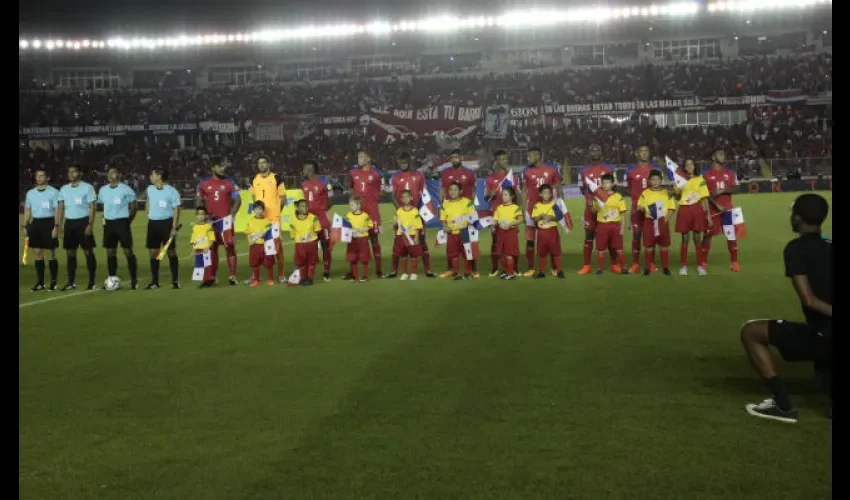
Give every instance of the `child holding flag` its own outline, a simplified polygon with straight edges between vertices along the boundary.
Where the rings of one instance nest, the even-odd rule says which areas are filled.
[[[473,201],[468,198],[461,196],[461,184],[457,182],[450,182],[448,190],[448,198],[443,204],[440,211],[440,220],[443,224],[446,235],[446,246],[447,258],[452,270],[440,275],[441,278],[452,278],[457,281],[466,278],[478,279],[477,266],[475,261],[476,257],[473,251],[471,260],[465,253],[463,237],[462,233],[467,230],[471,216],[477,216]],[[460,256],[464,255],[465,269],[465,275],[460,275]]]
[[[197,256],[201,256],[206,252],[208,252],[216,241],[216,236],[211,223],[209,222],[207,213],[205,207],[202,205],[196,209],[196,224],[193,225],[190,241],[197,260]],[[208,288],[214,285],[215,281],[214,266],[204,266],[202,281],[200,288]]]
[[[252,269],[252,280],[250,286],[255,287],[259,286],[260,266],[266,267],[268,275],[267,286],[274,286],[274,253],[268,256],[266,241],[266,236],[271,230],[273,223],[265,218],[265,203],[260,200],[254,201],[253,210],[254,216],[248,219],[247,223],[246,232],[250,246],[249,257],[249,264]]]
[[[417,280],[418,263],[417,259],[423,255],[422,246],[419,239],[420,232],[424,227],[418,210],[413,205],[413,193],[409,190],[404,190],[401,194],[401,206],[396,210],[397,222],[397,230],[393,248],[392,265],[393,269],[388,278],[398,277],[398,267],[400,259],[403,259],[401,280]],[[408,274],[408,260],[411,260],[411,274]]]
[[[317,216],[310,212],[306,200],[302,199],[295,202],[296,215],[291,221],[290,235],[295,243],[294,263],[299,274],[299,284],[309,286],[313,284],[313,278],[318,257],[318,234],[323,231],[322,224]]]
[[[697,259],[697,270],[699,275],[706,275],[705,261],[702,244],[702,233],[712,226],[713,221],[709,215],[708,199],[710,195],[704,178],[696,167],[694,160],[688,159],[684,163],[683,180],[674,170],[673,174],[677,182],[674,193],[679,200],[679,210],[676,221],[675,231],[681,235],[680,263],[681,263],[680,275],[687,275],[689,233],[692,233]],[[668,158],[668,170],[672,167]]]
[[[368,278],[368,265],[371,255],[370,256],[369,238],[370,232],[373,228],[373,222],[370,216],[366,213],[362,211],[362,200],[360,196],[353,196],[348,204],[351,211],[346,214],[345,218],[351,226],[351,240],[347,246],[347,259],[350,264],[351,268],[350,272],[352,277],[352,281],[364,283]],[[362,273],[358,279],[357,264],[359,261],[362,265]]]
[[[650,173],[649,180],[650,187],[643,191],[639,199],[637,208],[644,216],[642,232],[643,242],[645,249],[645,263],[644,276],[649,276],[654,259],[656,246],[660,246],[661,260],[664,275],[671,275],[669,268],[669,247],[671,243],[668,216],[676,210],[675,202],[667,189],[661,186],[662,176],[661,171],[653,169]]]
[[[629,223],[625,216],[628,207],[622,195],[614,191],[614,174],[604,174],[601,178],[601,187],[593,194],[592,211],[596,214],[597,226],[595,238],[597,253],[597,275],[602,275],[603,271],[606,251],[613,250],[617,262],[611,261],[611,272],[628,275],[629,271],[625,267],[625,261],[623,236]]]
[[[512,187],[504,187],[501,192],[502,203],[494,210],[494,238],[496,242],[495,250],[501,258],[503,273],[500,278],[506,280],[516,280],[516,268],[519,255],[518,228],[523,220],[523,213],[517,202],[516,190]]]
[[[536,244],[539,263],[538,273],[533,277],[537,279],[545,278],[546,258],[551,257],[553,271],[560,280],[566,278],[562,269],[560,235],[556,223],[558,217],[556,213],[556,205],[552,197],[552,189],[550,185],[544,184],[538,189],[540,200],[534,205],[531,217],[536,227]]]

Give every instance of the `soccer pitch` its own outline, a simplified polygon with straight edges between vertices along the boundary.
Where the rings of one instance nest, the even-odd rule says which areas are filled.
[[[697,277],[691,248],[691,276],[578,276],[583,235],[580,227],[562,238],[567,279],[460,281],[443,280],[344,282],[344,247],[334,251],[334,281],[307,288],[225,286],[199,291],[192,281],[186,228],[179,236],[183,290],[127,291],[126,261],[119,251],[119,272],[125,288],[117,292],[28,292],[34,281],[33,264],[20,268],[20,484],[25,499],[460,499],[816,499],[829,498],[831,422],[823,416],[828,401],[815,390],[811,365],[779,365],[800,412],[799,424],[789,425],[748,417],[743,405],[769,397],[743,354],[738,337],[740,323],[753,318],[803,319],[800,307],[782,265],[782,248],[791,237],[789,210],[796,193],[735,196],[745,215],[749,237],[739,243],[742,273],[730,273],[724,238],[714,239],[708,276]],[[142,214],[134,225],[141,284],[149,282],[147,251],[143,250],[146,220]],[[392,207],[384,206],[384,272],[390,271]],[[446,270],[444,248],[433,249],[435,230],[428,232],[434,270]],[[248,278],[247,241],[239,237],[239,279]],[[482,234],[480,271],[489,271],[489,239]],[[106,277],[106,254],[98,248],[98,283]],[[582,200],[570,200],[569,207],[579,227]],[[670,269],[678,271],[678,236],[674,236]],[[77,284],[86,283],[85,259],[79,258]],[[64,251],[59,251],[60,287],[66,280]],[[287,272],[291,271],[292,245],[286,244]],[[161,282],[169,282],[168,266],[162,265]],[[192,223],[194,211],[184,212],[183,223]],[[223,256],[219,279],[227,274]],[[823,232],[832,233],[831,215]]]

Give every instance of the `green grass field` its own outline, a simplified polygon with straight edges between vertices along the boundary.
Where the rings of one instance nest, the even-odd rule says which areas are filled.
[[[715,240],[709,276],[672,276],[578,276],[582,236],[578,230],[564,237],[566,280],[470,281],[371,281],[364,285],[336,280],[309,288],[225,287],[198,291],[190,280],[192,259],[183,259],[183,290],[29,293],[35,275],[31,264],[20,269],[20,490],[25,499],[335,499],[559,499],[824,499],[829,497],[831,422],[823,416],[827,401],[814,390],[811,365],[780,365],[801,415],[797,426],[750,418],[742,406],[768,397],[743,354],[737,335],[741,322],[753,318],[802,319],[802,313],[782,267],[782,248],[792,236],[787,218],[794,194],[739,195],[750,235],[740,243],[741,274],[729,273],[724,239]],[[141,216],[135,225],[142,285],[149,280],[144,246],[145,222]],[[334,271],[337,278],[345,271],[343,248],[336,249]],[[435,269],[445,270],[445,254],[434,250]],[[385,269],[389,269],[390,235],[384,235]],[[106,260],[99,252],[99,281],[106,277]],[[678,270],[678,242],[674,242],[670,263]],[[81,258],[77,283],[85,283],[85,262]],[[240,279],[249,273],[245,256],[240,258]],[[65,280],[65,257],[60,254],[60,286]],[[126,281],[126,262],[119,256],[120,276]],[[570,210],[579,215],[580,200],[571,200]],[[482,269],[489,268],[489,256],[482,256]],[[831,217],[823,230],[831,235]]]

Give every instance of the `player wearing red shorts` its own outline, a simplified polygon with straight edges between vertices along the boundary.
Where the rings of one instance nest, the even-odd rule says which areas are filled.
[[[738,191],[738,184],[735,172],[724,167],[725,159],[725,151],[718,149],[712,155],[712,168],[703,174],[710,194],[709,199],[709,212],[712,218],[712,223],[706,232],[703,242],[703,253],[704,265],[707,261],[712,237],[722,233],[722,214],[733,208],[732,201],[732,194]],[[731,260],[730,271],[739,272],[738,253],[737,241],[726,241]]]
[[[628,169],[626,177],[626,182],[628,191],[631,198],[631,203],[632,259],[631,273],[637,273],[640,269],[640,257],[641,241],[643,222],[643,215],[637,209],[637,204],[641,194],[648,187],[649,175],[652,170],[660,170],[660,168],[650,162],[650,148],[646,145],[642,145],[636,150],[637,163]],[[652,272],[656,271],[653,264]]]
[[[535,248],[535,243],[537,239],[538,227],[532,220],[532,214],[534,207],[540,200],[540,187],[547,184],[553,188],[553,201],[562,195],[561,177],[556,167],[544,163],[542,159],[542,153],[539,147],[533,147],[528,150],[527,155],[528,166],[523,170],[521,178],[522,196],[525,208],[526,236],[526,251],[527,271],[523,273],[523,277],[533,277],[536,273],[534,264]]]
[[[603,272],[606,250],[614,250],[615,258],[611,263],[612,272],[620,272],[626,276],[630,273],[625,267],[625,258],[623,250],[623,235],[628,224],[625,214],[629,209],[622,195],[614,191],[614,174],[604,174],[601,179],[601,186],[595,195],[592,208],[596,215],[597,226],[595,238],[598,264],[596,274],[602,276]]]
[[[687,269],[689,234],[692,233],[697,257],[697,270],[699,275],[707,275],[702,249],[702,234],[713,225],[712,219],[708,214],[708,198],[710,194],[705,180],[696,167],[695,162],[691,159],[686,159],[684,169],[688,177],[688,182],[680,189],[676,187],[674,193],[679,200],[679,208],[677,216],[675,229],[681,236],[680,262],[681,264],[680,275],[688,275]]]
[[[225,175],[226,163],[219,157],[212,157],[209,162],[212,175],[203,179],[199,183],[197,191],[196,206],[204,206],[209,217],[213,220],[218,220],[231,215],[234,221],[242,202],[239,189],[234,181]],[[212,269],[212,274],[214,278],[217,272],[219,259],[218,254],[218,247],[224,244],[226,251],[230,285],[238,285],[239,283],[236,277],[237,267],[237,258],[235,246],[235,239],[230,232],[227,242],[221,232],[215,227],[215,242],[211,247]]]
[[[379,240],[379,236],[381,232],[381,223],[379,207],[379,199],[382,189],[382,172],[373,166],[371,155],[365,151],[360,151],[358,155],[358,165],[349,171],[349,187],[354,195],[360,197],[362,201],[362,210],[368,214],[373,226],[368,235],[376,268],[376,277],[381,280],[383,276],[381,258],[381,246]],[[347,280],[353,279],[353,274],[349,273],[342,279]]]
[[[642,237],[645,250],[645,266],[643,276],[651,275],[651,270],[654,259],[656,246],[660,247],[662,269],[664,275],[671,275],[669,268],[669,247],[671,243],[669,224],[669,217],[676,209],[675,201],[667,190],[662,185],[662,173],[658,170],[652,170],[650,174],[649,183],[650,187],[643,192],[638,201],[638,209],[644,216],[642,232]]]
[[[585,237],[583,251],[583,266],[578,272],[579,276],[592,273],[591,262],[594,242],[597,225],[596,216],[592,210],[593,194],[600,185],[602,176],[606,174],[614,174],[613,166],[602,162],[602,148],[597,144],[592,144],[589,149],[590,163],[582,168],[579,175],[579,186],[585,197],[585,209],[583,217],[583,223],[585,231]],[[612,254],[612,261],[616,258],[616,254]]]
[[[401,154],[398,160],[398,164],[399,172],[393,175],[390,181],[392,192],[394,205],[397,209],[402,205],[401,194],[405,191],[410,190],[412,198],[412,206],[418,210],[421,199],[423,189],[425,189],[425,180],[424,175],[420,172],[410,169],[411,163],[410,154],[405,152]],[[436,275],[432,272],[430,264],[430,255],[426,239],[426,233],[423,220],[423,227],[418,232],[418,238],[422,253],[422,258],[426,277],[431,278],[436,278]],[[397,262],[394,256],[393,265],[393,269],[397,269]],[[393,272],[389,277],[395,277]]]
[[[508,154],[503,150],[499,150],[494,154],[495,160],[494,169],[494,173],[487,177],[485,186],[486,198],[490,205],[491,210],[486,213],[479,213],[479,216],[485,216],[494,215],[499,206],[503,204],[503,188],[503,184],[509,173]],[[497,238],[500,232],[495,225],[490,228],[492,240],[491,251],[491,261],[492,269],[490,277],[500,276],[499,269],[500,256]],[[507,270],[502,270],[507,274]],[[516,265],[515,260],[512,264]],[[511,184],[510,187],[516,187]]]
[[[331,225],[328,215],[331,205],[329,195],[329,183],[323,178],[318,176],[319,168],[317,161],[313,160],[307,160],[302,167],[302,173],[305,180],[301,183],[301,188],[308,205],[309,213],[313,214],[318,220],[322,229],[318,234],[318,240],[321,245],[323,265],[323,281],[330,281],[330,274],[333,244],[330,239],[330,229]]]

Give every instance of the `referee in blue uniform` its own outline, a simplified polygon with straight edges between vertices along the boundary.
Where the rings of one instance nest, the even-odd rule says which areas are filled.
[[[35,172],[36,187],[28,191],[25,198],[24,225],[25,234],[29,239],[29,245],[34,251],[37,282],[30,290],[34,292],[45,290],[44,280],[45,268],[44,258],[48,259],[51,280],[47,290],[52,291],[56,290],[58,270],[58,262],[55,256],[55,250],[59,244],[57,240],[61,213],[58,209],[59,197],[59,191],[47,184],[48,178],[45,169],[39,167]]]
[[[133,250],[133,239],[131,225],[137,213],[136,193],[128,186],[120,182],[120,172],[117,167],[113,166],[108,169],[107,179],[109,183],[101,188],[98,194],[98,201],[104,205],[104,228],[103,245],[107,252],[107,260],[108,276],[113,277],[117,275],[117,249],[119,242],[126,256],[131,283],[130,290],[138,290],[137,275],[137,260]]]
[[[148,221],[146,244],[150,254],[150,264],[152,280],[145,289],[152,290],[160,288],[159,281],[159,266],[160,262],[157,258],[161,247],[176,233],[176,229],[179,224],[181,205],[181,198],[177,190],[167,183],[168,173],[164,167],[157,167],[151,170],[150,179],[151,184],[146,190]],[[179,289],[179,265],[176,244],[172,244],[167,251],[172,280],[172,289]]]
[[[63,246],[67,253],[67,268],[68,282],[61,291],[76,290],[75,280],[77,265],[77,250],[81,247],[84,253],[89,277],[88,284],[88,290],[95,290],[96,261],[94,252],[95,244],[93,233],[97,197],[93,186],[81,180],[82,171],[80,165],[74,164],[68,168],[68,175],[69,183],[61,187],[59,191],[59,207],[62,213],[63,225]]]

